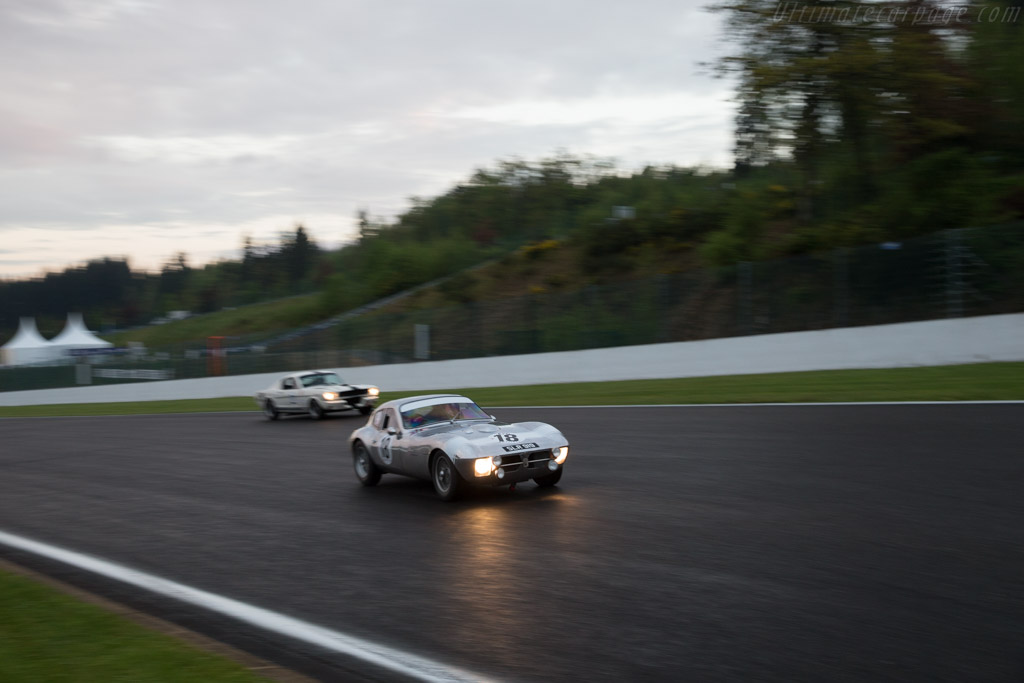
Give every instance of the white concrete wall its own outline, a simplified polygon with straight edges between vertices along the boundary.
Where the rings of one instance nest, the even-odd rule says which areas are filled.
[[[874,326],[565,352],[335,369],[347,382],[376,384],[386,391],[425,390],[612,380],[745,374],[833,369],[927,366],[999,361],[1024,361],[1024,313]],[[284,373],[265,374],[0,393],[0,405],[112,402],[251,395],[269,385]]]

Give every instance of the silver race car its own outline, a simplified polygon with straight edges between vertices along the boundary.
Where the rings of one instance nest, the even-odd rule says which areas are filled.
[[[379,388],[371,385],[345,384],[335,372],[312,370],[287,375],[268,388],[255,394],[255,400],[269,420],[275,420],[283,413],[306,413],[316,420],[328,413],[347,410],[357,410],[365,415],[371,412],[379,397]]]
[[[552,487],[560,480],[569,450],[567,440],[556,428],[541,422],[504,423],[487,414],[470,399],[459,395],[440,394],[411,397],[389,401],[377,407],[367,425],[351,433],[350,442],[356,476],[364,486],[376,486],[383,473],[394,473],[431,481],[439,497],[446,501],[458,497],[468,485],[493,486],[516,483],[532,479],[541,487]]]

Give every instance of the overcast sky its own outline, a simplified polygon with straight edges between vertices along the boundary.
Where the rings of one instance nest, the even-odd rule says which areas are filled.
[[[193,266],[220,258],[239,258],[244,235],[269,243],[301,221],[321,245],[333,248],[352,238],[358,208],[388,219],[407,209],[410,196],[433,197],[501,158],[538,159],[558,152],[614,158],[624,171],[652,164],[725,166],[730,162],[732,111],[730,82],[716,79],[701,64],[724,54],[720,18],[702,9],[707,0],[607,1],[293,0],[12,0],[0,5],[0,277],[27,277],[104,256],[127,256],[135,269],[156,269],[176,251],[186,251]]]

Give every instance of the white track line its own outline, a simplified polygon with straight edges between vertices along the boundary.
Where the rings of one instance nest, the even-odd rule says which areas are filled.
[[[790,407],[825,406],[904,406],[927,405],[981,405],[1024,404],[1024,400],[974,400],[972,401],[897,401],[833,402],[786,402],[764,403],[701,403],[679,404],[632,404],[610,405],[564,405],[542,406],[486,406],[487,409],[536,409],[571,408],[575,409],[586,408],[613,408],[617,409],[634,408],[659,408],[742,407]]]
[[[944,405],[1005,405],[1024,404],[1024,400],[968,400],[966,401],[873,401],[851,402],[783,402],[761,403],[692,403],[670,404],[618,404],[591,405],[483,406],[489,409],[543,409],[566,408],[572,409],[589,408],[612,408],[617,409],[640,408],[761,407],[851,406],[921,406]],[[0,420],[7,419],[73,419],[149,417],[177,417],[191,415],[231,415],[235,414],[248,415],[261,413],[257,410],[235,411],[180,413],[166,413],[115,415],[43,416],[16,416],[0,417]]]
[[[64,549],[20,536],[0,531],[0,543],[73,566],[222,614],[261,628],[315,645],[421,681],[444,683],[489,680],[481,676],[428,659],[235,600],[87,555]]]

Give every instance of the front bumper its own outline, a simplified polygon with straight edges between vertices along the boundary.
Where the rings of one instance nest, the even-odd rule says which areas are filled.
[[[373,407],[377,401],[377,397],[357,397],[349,399],[342,398],[331,401],[319,400],[325,411],[333,412],[356,409],[367,407]]]
[[[499,478],[496,470],[486,476],[476,476],[474,469],[474,459],[460,460],[455,463],[459,472],[467,483],[477,486],[498,486],[521,482],[550,475],[564,467],[564,463],[558,466],[555,470],[551,470],[548,463],[552,461],[550,450],[517,454],[521,459],[517,460],[504,454],[501,469],[504,475]]]

